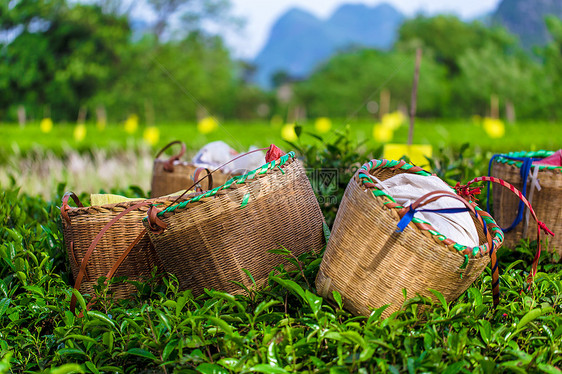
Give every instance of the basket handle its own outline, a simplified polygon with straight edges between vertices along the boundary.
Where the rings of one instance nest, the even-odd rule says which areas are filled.
[[[61,210],[61,215],[66,222],[70,225],[71,223],[70,218],[67,213],[71,208],[68,203],[71,197],[78,207],[84,207],[77,195],[73,192],[69,191],[70,192],[67,192],[63,195],[62,202],[60,210]]]
[[[397,212],[401,218],[397,231],[401,232],[411,221],[416,211],[421,211],[447,213],[458,213],[464,211],[470,211],[475,215],[483,227],[487,239],[492,269],[492,284],[493,304],[495,308],[499,303],[500,298],[499,281],[499,266],[493,240],[484,220],[476,211],[473,205],[463,198],[451,192],[442,190],[430,192],[419,198],[408,207],[404,207]],[[448,197],[462,202],[466,208],[424,209],[418,209],[443,197]]]
[[[138,203],[131,206],[125,210],[121,212],[105,225],[102,229],[96,236],[90,245],[86,253],[81,262],[81,265],[77,277],[76,277],[74,289],[79,290],[83,279],[86,273],[86,268],[89,260],[91,256],[97,245],[103,236],[108,230],[112,225],[125,215],[131,211],[139,207],[148,205],[152,203],[151,201],[143,201]],[[71,298],[70,305],[70,310],[74,314],[76,305],[77,299],[74,293]],[[141,236],[140,234],[132,244],[131,248],[140,240]]]
[[[537,223],[537,250],[531,267],[531,271],[528,278],[528,284],[532,283],[535,275],[536,275],[541,252],[541,243],[540,238],[541,230],[545,232],[548,235],[556,236],[545,224],[545,223],[539,220],[531,205],[526,198],[524,194],[512,185],[507,182],[495,177],[487,176],[481,176],[473,179],[463,186],[457,186],[457,191],[461,192],[465,189],[468,189],[468,186],[474,183],[481,182],[492,182],[497,183],[513,192],[527,207]]]
[[[212,172],[207,168],[203,167],[199,167],[194,171],[193,181],[197,181],[199,180],[199,176],[202,171],[206,171],[207,175],[204,177],[208,177],[208,181],[207,190],[211,190],[213,187],[213,181]],[[196,191],[199,192],[203,192],[202,188],[199,182],[195,185],[196,187]],[[201,180],[203,179],[205,178],[201,178]]]
[[[401,219],[398,225],[399,232],[401,232],[411,221],[415,213],[419,211],[442,213],[458,213],[467,211],[472,212],[483,226],[490,249],[493,243],[492,238],[481,216],[477,213],[472,204],[471,204],[463,198],[451,192],[443,190],[438,190],[436,191],[432,191],[422,196],[409,206],[403,208],[398,211]],[[466,208],[453,208],[431,209],[418,209],[443,197],[451,198],[461,202]]]
[[[168,172],[173,172],[174,168],[173,163],[178,160],[184,155],[186,151],[186,144],[178,140],[170,142],[166,145],[156,154],[155,159],[156,159],[167,149],[173,145],[177,144],[181,144],[181,148],[179,153],[170,157],[163,165],[163,169]]]
[[[206,178],[210,178],[209,186],[212,186],[212,174],[223,167],[240,158],[256,152],[267,150],[266,157],[266,162],[271,162],[279,158],[284,154],[278,147],[272,144],[268,147],[252,150],[239,155],[218,167],[210,172],[206,169],[207,173],[204,177],[198,178],[202,168],[197,169],[194,176],[194,184],[188,188],[179,196],[176,199],[172,204],[173,205],[180,199],[190,190],[194,187],[199,185],[202,180]],[[151,207],[147,213],[147,220],[150,230],[155,234],[161,234],[165,229],[167,225],[157,217],[158,211],[155,207]]]

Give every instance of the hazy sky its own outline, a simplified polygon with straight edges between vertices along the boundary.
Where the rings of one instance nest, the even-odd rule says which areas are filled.
[[[236,35],[231,32],[226,34],[227,43],[231,46],[236,57],[251,59],[258,53],[265,43],[272,25],[279,16],[292,7],[299,7],[309,11],[321,18],[326,18],[340,5],[346,3],[364,3],[371,6],[384,2],[379,0],[256,0],[231,0],[234,10],[234,14],[246,18],[246,24],[243,30]],[[419,12],[423,12],[427,14],[444,13],[454,13],[465,19],[473,18],[494,9],[501,0],[471,0],[467,1],[457,0],[386,0],[408,16],[412,16]]]

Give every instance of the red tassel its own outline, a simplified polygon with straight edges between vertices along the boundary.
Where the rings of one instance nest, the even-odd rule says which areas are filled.
[[[459,196],[471,201],[478,201],[478,197],[477,199],[475,195],[479,195],[481,193],[481,189],[478,187],[470,189],[467,185],[461,185],[458,181],[456,185],[454,188]]]
[[[265,160],[268,164],[270,162],[278,159],[285,154],[283,151],[273,144],[271,144],[269,149],[266,154],[265,159]]]

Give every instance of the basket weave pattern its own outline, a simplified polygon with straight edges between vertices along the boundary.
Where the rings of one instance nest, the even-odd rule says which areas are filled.
[[[423,175],[431,175],[421,169],[401,164],[395,161],[373,160],[367,168],[361,168],[348,184],[334,224],[333,230],[316,280],[317,290],[324,297],[332,298],[332,291],[337,290],[342,296],[347,309],[356,314],[369,315],[371,308],[391,304],[382,315],[387,316],[399,309],[404,301],[402,290],[406,289],[409,298],[418,294],[435,298],[428,288],[439,290],[448,301],[456,299],[478,277],[489,262],[488,245],[482,226],[475,220],[481,246],[472,248],[457,244],[430,228],[427,223],[416,218],[402,233],[395,232],[400,218],[397,212],[398,208],[392,198],[376,188],[364,186],[372,183],[368,173],[383,181],[399,173],[412,172]],[[501,246],[502,234],[491,218],[481,214],[491,232],[496,249]]]
[[[157,252],[167,271],[176,275],[182,289],[192,289],[194,294],[201,294],[206,287],[234,293],[240,292],[240,287],[231,281],[237,281],[251,287],[252,282],[242,269],[249,270],[258,285],[262,284],[275,266],[288,263],[280,256],[266,251],[285,247],[298,256],[307,251],[320,251],[324,244],[323,227],[324,221],[320,208],[304,170],[291,153],[243,176],[235,177],[223,185],[185,202],[168,208],[157,215],[167,224],[167,229],[159,235],[148,230]],[[145,219],[145,226],[149,226]]]
[[[555,250],[562,256],[562,167],[544,166],[539,166],[538,178],[541,190],[533,192],[533,197],[531,203],[536,214],[556,235],[548,238],[548,250]],[[519,199],[512,193],[503,187],[493,184],[493,209],[494,217],[500,226],[505,228],[510,226],[518,213]],[[511,184],[522,192],[523,184],[520,173],[521,162],[499,157],[492,165],[492,175]],[[510,231],[505,233],[505,245],[512,248],[518,244],[522,238],[536,239],[537,223],[531,218],[526,229],[525,215],[523,221]],[[539,151],[537,152],[520,152],[508,153],[507,156],[514,157],[530,157],[534,158],[547,157],[555,152]],[[531,185],[527,183],[526,197],[529,197]]]
[[[67,213],[71,223],[69,224],[63,219],[63,234],[74,278],[77,277],[82,261],[91,243],[101,230],[114,218],[120,213],[139,201],[127,201],[129,202],[99,206],[70,208]],[[132,243],[143,230],[142,218],[146,216],[147,206],[142,206],[128,213],[116,222],[102,238],[98,244],[87,264],[85,278],[80,287],[80,292],[93,294],[93,285],[97,284],[97,279],[101,276],[105,276],[124,250]],[[115,275],[116,277],[125,276],[131,280],[141,280],[143,276],[148,276],[155,265],[161,267],[148,236],[144,235],[132,250]],[[129,283],[118,283],[110,286],[116,298],[126,298],[137,289]],[[153,200],[155,204],[171,205],[173,198]]]

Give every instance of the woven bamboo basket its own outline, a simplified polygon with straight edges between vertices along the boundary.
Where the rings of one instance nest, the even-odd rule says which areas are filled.
[[[193,175],[198,167],[188,162],[179,160],[185,153],[185,144],[179,141],[174,141],[165,146],[163,149],[159,151],[155,158],[153,166],[153,173],[151,185],[151,198],[164,196],[185,189],[194,184]],[[213,183],[216,185],[222,185],[235,174],[225,173],[220,170],[213,172]],[[166,149],[175,144],[181,144],[181,149],[179,153],[167,159],[159,158]],[[207,189],[213,188],[209,185]]]
[[[292,152],[245,175],[233,178],[223,185],[182,203],[170,207],[154,215],[156,221],[149,219],[144,221],[157,253],[166,270],[178,278],[181,289],[191,289],[197,296],[207,288],[234,293],[241,292],[240,287],[231,281],[236,281],[251,287],[252,282],[242,269],[248,270],[260,287],[276,265],[289,263],[281,256],[267,251],[284,247],[297,256],[309,251],[319,252],[325,244],[323,229],[324,221],[319,205],[303,168]],[[159,227],[167,227],[161,232]]]
[[[64,238],[74,279],[83,278],[83,281],[77,283],[80,292],[84,293],[93,294],[93,288],[100,276],[105,276],[126,248],[137,239],[144,229],[142,223],[151,202],[162,206],[170,206],[174,201],[174,197],[141,201],[147,204],[137,207],[140,201],[129,201],[121,203],[87,207],[82,206],[77,197],[71,193],[67,193],[63,199],[61,211]],[[161,265],[150,241],[148,235],[144,234],[119,268],[115,276],[124,276],[131,280],[141,280],[144,276],[148,276],[156,265],[161,269]],[[122,282],[111,285],[110,289],[116,298],[126,298],[137,289],[129,283]],[[114,219],[124,211],[134,208],[114,223],[101,238],[86,261],[84,260],[94,240],[102,230]],[[72,208],[67,204],[70,196],[80,206]],[[83,277],[78,276],[83,266]]]
[[[429,289],[439,290],[448,302],[455,299],[478,277],[489,262],[490,238],[493,243],[493,251],[502,245],[502,232],[487,213],[475,208],[487,226],[489,237],[485,234],[481,224],[474,217],[480,240],[480,247],[471,248],[458,244],[435,231],[429,223],[414,217],[413,221],[401,232],[396,232],[402,208],[396,204],[390,196],[376,188],[371,175],[382,181],[400,173],[414,173],[426,176],[432,175],[418,167],[407,164],[403,161],[373,160],[361,167],[348,184],[340,206],[316,281],[317,292],[324,297],[332,299],[332,291],[336,290],[342,295],[346,308],[355,314],[368,315],[372,309],[391,304],[382,315],[387,316],[401,307],[404,301],[403,288],[410,298],[418,294],[435,298]],[[499,286],[494,285],[495,292],[499,292]]]
[[[528,200],[532,196],[530,201],[536,213],[543,221],[556,235],[548,239],[547,249],[551,251],[556,250],[562,257],[562,167],[548,166],[538,166],[538,180],[540,187],[540,191],[536,189],[532,191],[532,183],[527,183],[525,194]],[[494,158],[491,166],[492,176],[503,180],[511,184],[516,188],[523,192],[523,182],[521,174],[522,161],[514,160],[509,158],[527,158],[538,159],[547,157],[555,153],[550,151],[539,151],[537,152],[513,152]],[[519,210],[520,200],[508,190],[494,183],[493,188],[493,215],[501,228],[507,228],[514,222]],[[533,219],[529,219],[528,224],[524,215],[523,220],[510,231],[505,232],[504,246],[512,248],[519,244],[521,239],[535,239],[537,230],[537,224]]]

